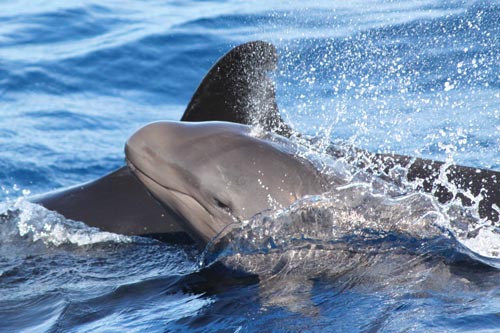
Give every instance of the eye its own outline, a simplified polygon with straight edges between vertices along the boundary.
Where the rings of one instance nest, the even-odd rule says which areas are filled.
[[[216,205],[220,208],[224,210],[229,213],[231,213],[231,210],[229,206],[223,202],[216,198],[214,198]]]

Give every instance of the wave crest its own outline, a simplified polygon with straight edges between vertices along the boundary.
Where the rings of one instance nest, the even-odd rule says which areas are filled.
[[[108,242],[123,243],[132,242],[133,237],[100,231],[99,229],[90,227],[83,223],[67,219],[56,212],[48,210],[41,206],[30,202],[22,198],[20,198],[12,204],[5,203],[0,206],[0,225],[1,229],[0,236],[3,242],[10,242],[21,239],[28,240],[32,242],[42,242],[48,246],[74,245],[79,246],[89,245]]]

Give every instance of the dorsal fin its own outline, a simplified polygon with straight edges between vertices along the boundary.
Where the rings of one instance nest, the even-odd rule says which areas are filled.
[[[274,84],[267,76],[268,72],[276,69],[278,56],[274,45],[261,41],[255,41],[243,44],[234,48],[222,57],[209,71],[194,94],[181,120],[186,121],[225,121],[251,125],[259,125],[266,129],[284,135],[289,135],[291,130],[283,121],[279,114],[275,98],[275,91]]]

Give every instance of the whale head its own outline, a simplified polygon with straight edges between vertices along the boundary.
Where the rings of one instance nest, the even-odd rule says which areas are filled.
[[[149,124],[139,130],[127,141],[125,150],[127,163],[134,173],[157,200],[180,217],[188,232],[198,240],[205,243],[228,230],[230,226],[245,220],[262,211],[287,207],[299,198],[309,194],[317,194],[325,191],[325,184],[315,168],[308,162],[282,149],[280,145],[254,136],[249,126],[231,123],[219,122],[187,123],[162,121]]]

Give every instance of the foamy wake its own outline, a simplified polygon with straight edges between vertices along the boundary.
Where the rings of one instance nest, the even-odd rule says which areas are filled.
[[[2,238],[10,238],[17,236],[30,241],[35,242],[40,241],[47,245],[54,246],[60,246],[66,244],[81,246],[107,242],[124,243],[132,242],[133,237],[126,236],[102,231],[96,228],[90,227],[83,223],[67,219],[63,216],[53,211],[48,210],[41,206],[30,202],[23,198],[19,198],[13,203],[4,203],[0,204],[0,225]],[[7,239],[3,239],[3,241],[10,241]]]
[[[500,269],[500,234],[497,228],[489,226],[484,226],[476,231],[474,237],[457,238],[460,244],[463,248],[463,252],[475,260],[479,261],[487,265]]]
[[[238,228],[223,236],[223,247],[208,248],[205,260],[222,259],[236,255],[238,257],[271,251],[288,251],[308,245],[312,248],[319,244],[322,252],[330,246],[336,246],[338,240],[365,238],[368,243],[379,236],[381,240],[389,234],[402,236],[402,240],[407,239],[419,239],[423,242],[441,238],[443,242],[437,251],[441,251],[443,245],[447,244],[451,250],[461,252],[474,260],[496,268],[500,268],[500,230],[476,219],[461,207],[450,208],[441,206],[433,196],[425,193],[415,193],[394,198],[379,194],[372,194],[370,185],[352,184],[344,187],[338,187],[336,191],[320,196],[305,197],[286,209],[258,214]],[[362,246],[361,242],[354,246]]]

